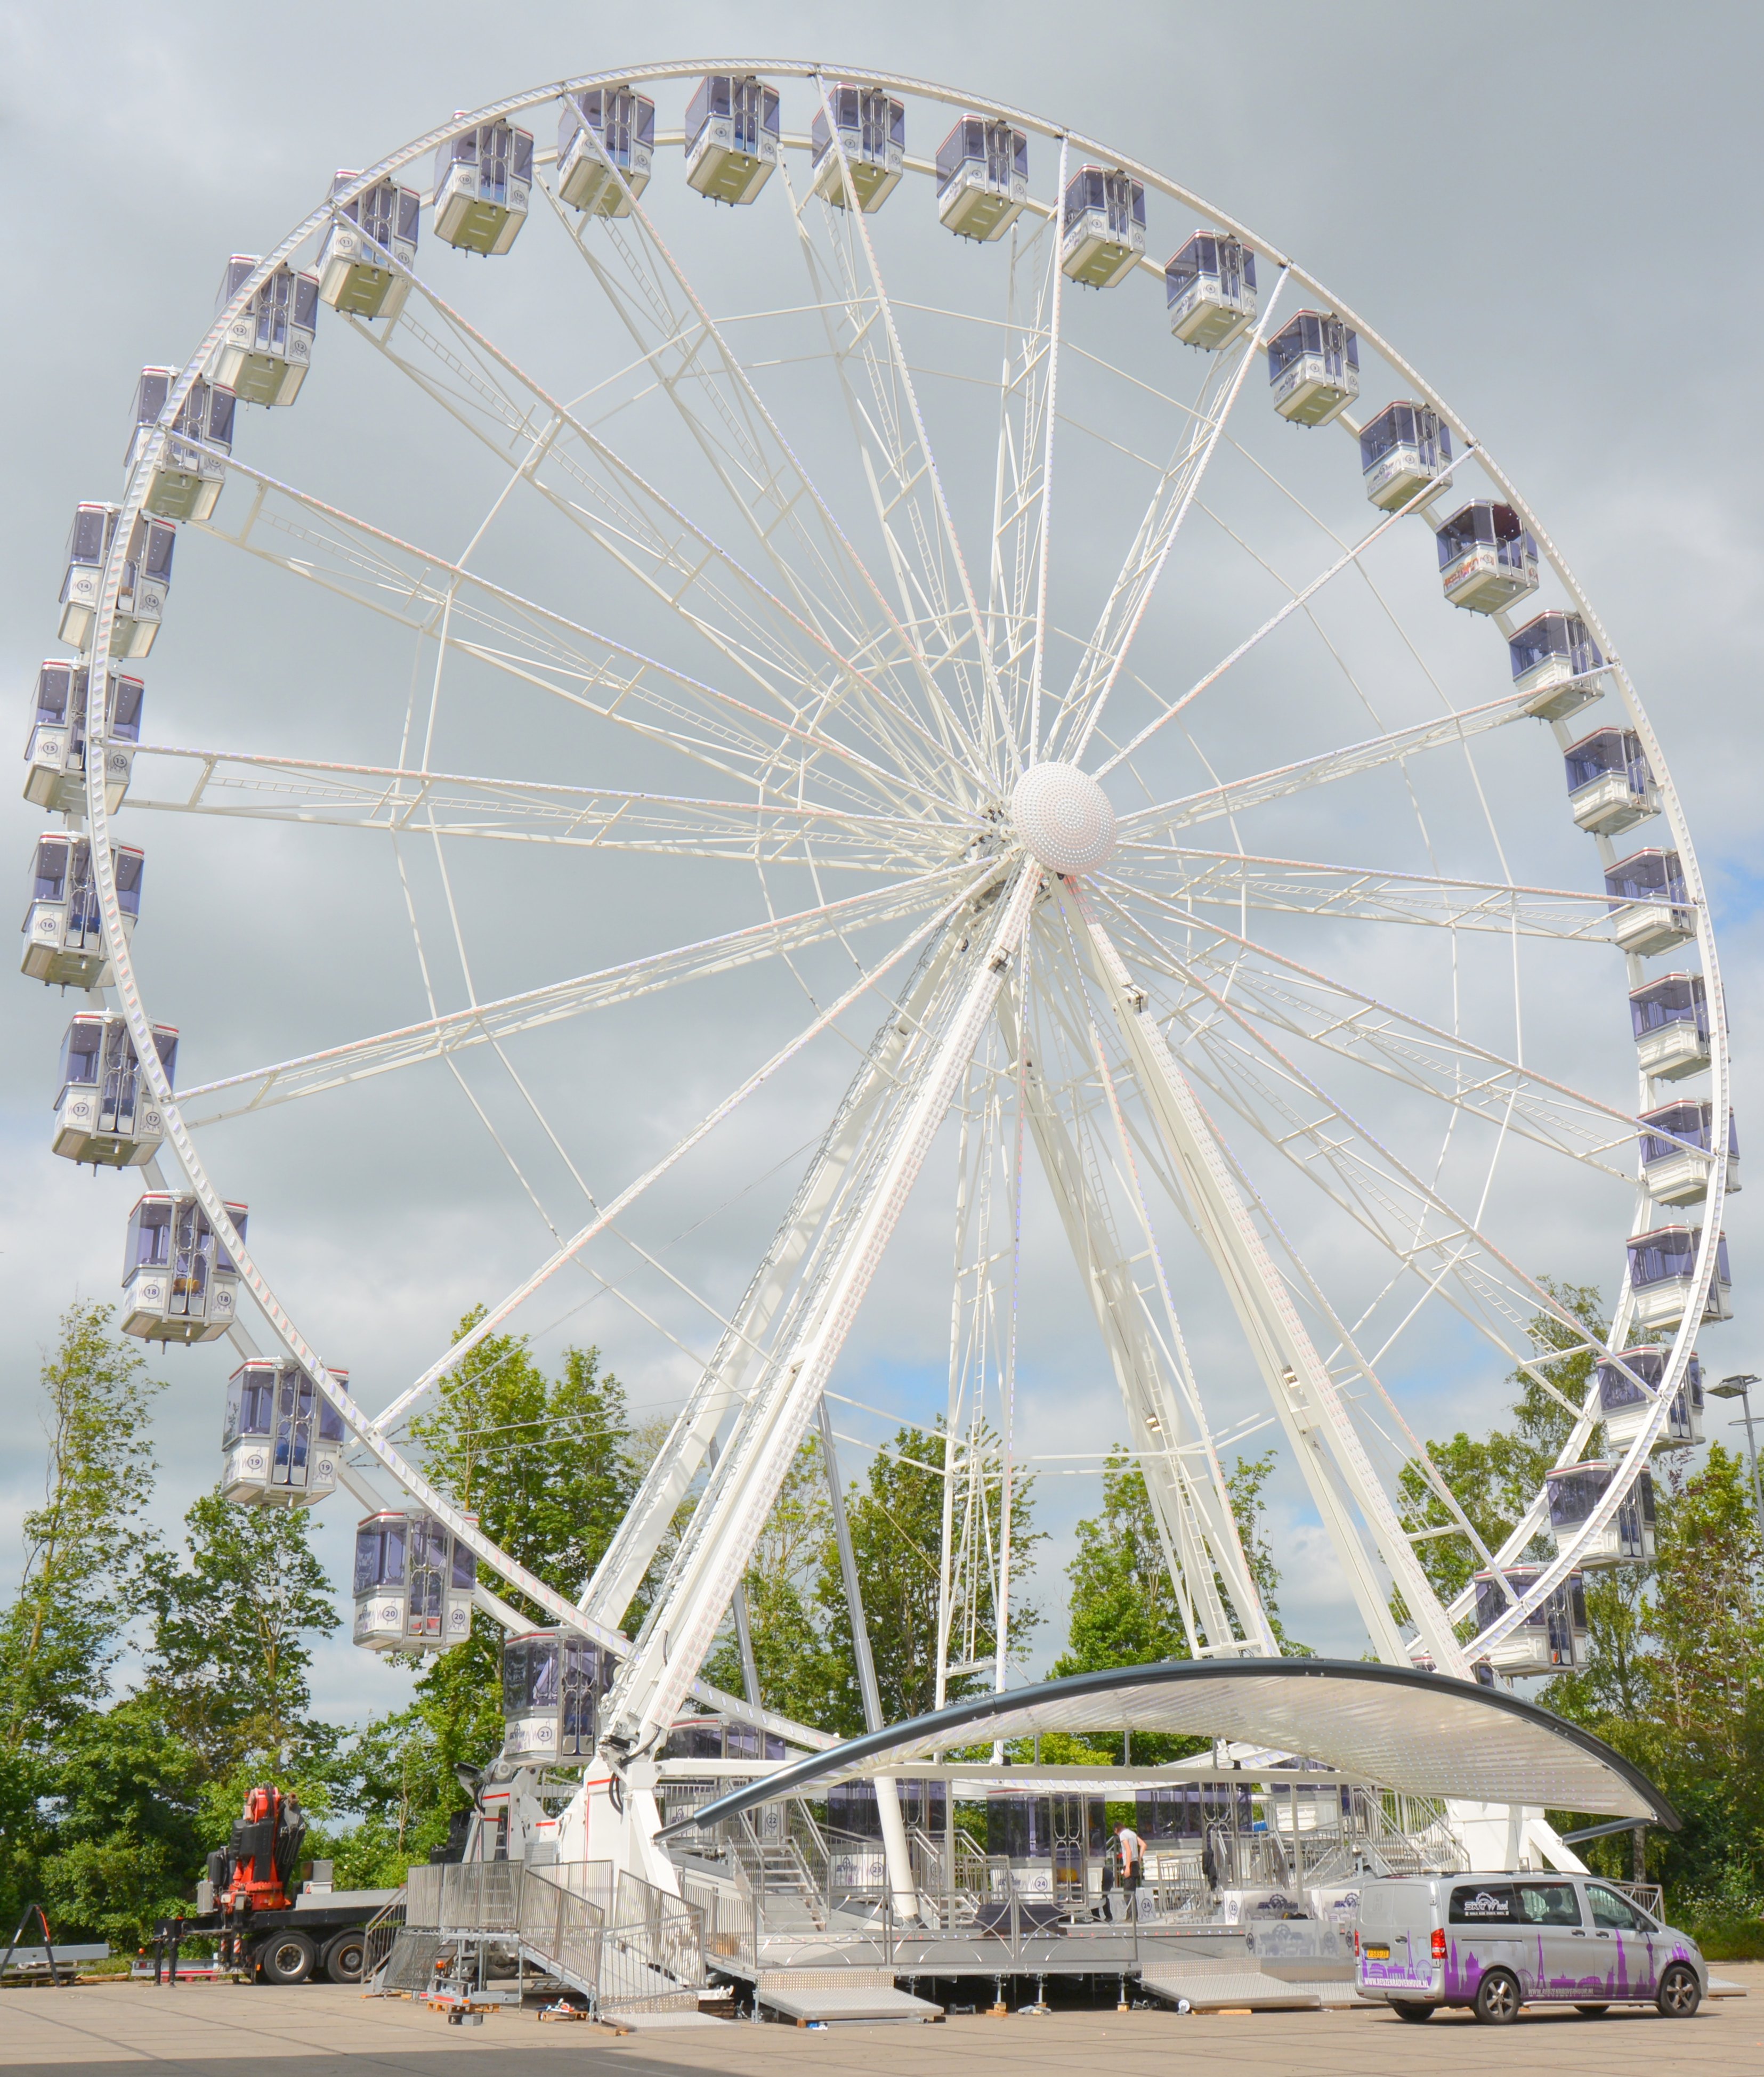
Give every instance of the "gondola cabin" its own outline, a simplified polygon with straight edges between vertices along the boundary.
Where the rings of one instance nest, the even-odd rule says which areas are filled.
[[[31,726],[26,748],[27,773],[23,795],[35,804],[61,813],[83,813],[85,808],[89,666],[48,659],[40,665],[34,697]],[[124,798],[131,774],[135,747],[139,742],[144,697],[141,680],[123,674],[114,664],[106,665],[106,737],[103,753],[106,805],[114,813]]]
[[[753,76],[710,75],[701,78],[687,106],[684,136],[687,181],[692,189],[715,201],[738,206],[753,203],[779,161],[781,148],[778,92]]]
[[[93,989],[103,985],[110,968],[103,941],[98,887],[93,872],[89,839],[67,831],[52,831],[39,839],[34,855],[31,900],[21,928],[25,939],[20,972],[47,984]],[[111,853],[123,934],[130,937],[139,914],[144,857],[136,847],[113,847]]]
[[[661,1784],[666,1824],[693,1817],[703,1805],[757,1775],[758,1768],[744,1778],[733,1772],[728,1763],[780,1763],[791,1756],[782,1738],[748,1724],[707,1714],[675,1718],[662,1750],[662,1759],[679,1763],[713,1763],[709,1771],[697,1779],[670,1767]],[[785,1804],[765,1804],[749,1812],[744,1822],[763,1847],[785,1838],[788,1826]],[[722,1852],[722,1841],[715,1828],[698,1828],[678,1836],[678,1843],[688,1851],[715,1854]],[[838,1881],[840,1843],[828,1838],[829,1869]],[[736,1820],[738,1832],[744,1821]]]
[[[563,202],[591,215],[615,217],[629,215],[632,198],[641,195],[651,177],[655,130],[655,103],[627,85],[583,90],[565,96],[559,123],[557,153],[557,188]]]
[[[1586,1663],[1588,1634],[1583,1577],[1574,1571],[1485,1655],[1495,1671],[1509,1675],[1545,1674],[1575,1669]],[[1476,1621],[1479,1630],[1485,1630],[1508,1613],[1512,1605],[1502,1588],[1500,1575],[1487,1571],[1474,1575]],[[1540,1574],[1537,1567],[1506,1567],[1504,1576],[1516,1598],[1524,1599]]]
[[[294,402],[311,360],[315,343],[320,277],[314,272],[298,273],[283,263],[270,271],[230,318],[221,341],[210,358],[210,379],[232,390],[241,401],[265,406],[286,406]],[[216,314],[226,311],[261,264],[258,256],[234,255],[228,259],[216,297]]]
[[[852,1780],[830,1784],[826,1793],[825,1821],[829,1885],[836,1892],[877,1892],[886,1883],[886,1855],[878,1785],[872,1780]],[[940,1849],[946,1836],[948,1784],[936,1779],[897,1779],[893,1784],[902,1820],[909,1838],[920,1833]],[[775,1740],[780,1758],[783,1755],[783,1740]]]
[[[1626,1453],[1651,1418],[1671,1352],[1665,1345],[1634,1347],[1600,1363],[1596,1371],[1600,1416],[1603,1422],[1608,1450],[1615,1455]],[[1704,1383],[1701,1363],[1694,1351],[1687,1361],[1683,1378],[1674,1395],[1667,1417],[1657,1430],[1651,1447],[1652,1453],[1699,1446],[1704,1439]]]
[[[139,1062],[126,1018],[118,1011],[77,1012],[65,1033],[61,1052],[52,1145],[55,1154],[80,1163],[119,1168],[144,1165],[155,1156],[164,1138],[165,1119]],[[174,1081],[178,1034],[171,1026],[152,1026],[160,1063],[168,1085]]]
[[[138,659],[148,654],[161,621],[170,581],[175,540],[175,525],[142,514],[131,524],[121,575],[109,645],[111,657]],[[115,537],[120,508],[89,503],[77,507],[67,551],[67,567],[60,595],[60,639],[85,652],[92,643],[105,564]]]
[[[1061,266],[1065,275],[1082,286],[1099,289],[1111,287],[1126,278],[1144,255],[1147,233],[1144,185],[1121,169],[1085,164],[1069,180],[1061,208]]]
[[[1642,1177],[1654,1202],[1674,1206],[1700,1202],[1706,1197],[1712,1165],[1712,1106],[1709,1102],[1679,1101],[1642,1114],[1640,1120]],[[1739,1190],[1739,1162],[1737,1133],[1731,1110],[1729,1117],[1726,1187],[1730,1194]]]
[[[1634,1302],[1633,1323],[1643,1331],[1675,1329],[1683,1318],[1695,1288],[1697,1258],[1704,1230],[1672,1225],[1633,1237],[1627,1243],[1629,1279]],[[1731,1282],[1725,1233],[1717,1235],[1715,1266],[1701,1321],[1709,1325],[1729,1318]]]
[[[1552,610],[1539,615],[1519,629],[1509,639],[1509,657],[1515,689],[1531,715],[1552,722],[1566,718],[1601,696],[1604,659],[1579,616]]]
[[[477,1563],[474,1552],[442,1522],[421,1512],[387,1511],[363,1519],[357,1530],[353,1576],[355,1611],[352,1642],[359,1647],[381,1652],[445,1650],[467,1641],[470,1635]]]
[[[1432,407],[1403,401],[1394,402],[1366,423],[1359,435],[1363,482],[1367,499],[1380,510],[1395,512],[1431,486],[1441,493],[1450,486],[1452,453],[1450,431]]]
[[[458,133],[436,148],[433,171],[433,223],[436,235],[448,245],[486,256],[498,256],[509,251],[528,218],[533,168],[532,135],[499,119]]]
[[[978,242],[991,242],[1001,237],[1020,216],[1028,198],[1028,140],[1025,134],[1002,121],[965,113],[954,125],[938,151],[936,163],[938,220],[947,230]]]
[[[1437,550],[1444,595],[1449,604],[1481,613],[1495,614],[1536,589],[1540,581],[1537,545],[1510,506],[1487,501],[1474,501],[1449,518],[1436,533]]]
[[[827,87],[826,99],[833,117],[829,127],[827,106],[815,110],[811,132],[812,188],[835,207],[849,207],[845,169],[860,210],[868,214],[879,208],[899,184],[904,168],[904,106],[883,90],[835,81]]]
[[[1596,1569],[1622,1563],[1652,1562],[1655,1547],[1655,1496],[1651,1473],[1645,1467],[1619,1501],[1602,1529],[1578,1547],[1574,1561],[1582,1569]],[[1559,1553],[1571,1542],[1605,1499],[1618,1476],[1620,1466],[1601,1459],[1553,1470],[1546,1476],[1550,1529]]]
[[[1103,1798],[1079,1791],[1049,1794],[995,1790],[986,1796],[987,1856],[1008,1859],[1013,1886],[1020,1897],[1070,1906],[1088,1904],[1090,1867],[1102,1862],[1107,1844]],[[1003,1870],[991,1871],[995,1892],[1003,1889]]]
[[[1596,730],[1571,745],[1564,755],[1571,815],[1578,828],[1595,835],[1613,836],[1624,832],[1659,813],[1660,796],[1638,736],[1633,730],[1610,727]]]
[[[342,1414],[302,1368],[291,1361],[253,1358],[240,1367],[229,1380],[223,1419],[222,1492],[229,1502],[253,1507],[304,1507],[315,1505],[336,1491],[348,1432]],[[346,1392],[348,1372],[331,1368],[327,1375]]]
[[[592,1758],[596,1747],[600,1704],[612,1684],[617,1662],[600,1644],[559,1628],[544,1628],[504,1638],[501,1663],[505,1759],[578,1764]]]
[[[1232,343],[1253,325],[1257,309],[1254,252],[1236,239],[1226,234],[1197,231],[1168,262],[1165,270],[1167,312],[1171,332],[1182,343],[1217,352]]]
[[[114,537],[119,515],[118,506],[99,503],[78,504],[66,550],[66,568],[60,597],[61,610],[58,633],[60,640],[83,651],[91,639],[105,563]]]
[[[1299,312],[1269,342],[1267,352],[1271,400],[1280,415],[1291,422],[1313,427],[1330,423],[1359,393],[1357,335],[1334,314],[1307,310]]]
[[[1695,914],[1685,885],[1678,852],[1650,848],[1633,855],[1607,869],[1604,878],[1612,939],[1624,952],[1645,957],[1670,951],[1695,938]]]
[[[123,1331],[146,1339],[187,1344],[217,1339],[228,1332],[237,1317],[237,1267],[194,1194],[156,1192],[142,1196],[131,1213],[125,1247],[121,1326]],[[228,1203],[225,1211],[242,1241],[248,1221],[245,1206]]]
[[[394,320],[406,302],[411,285],[407,271],[415,266],[419,226],[420,195],[386,177],[337,204],[338,214],[327,231],[319,256],[319,300],[342,314],[370,319]],[[333,199],[356,186],[361,173],[340,169],[332,182]]]
[[[1704,980],[1700,974],[1679,972],[1663,976],[1630,993],[1629,1005],[1640,1071],[1658,1080],[1678,1080],[1708,1068],[1711,1059],[1711,1041]]]
[[[236,400],[232,390],[198,377],[192,383],[156,457],[144,502],[148,513],[169,520],[206,520],[212,514],[223,486],[232,439]],[[143,370],[135,395],[132,430],[125,456],[125,468],[130,472],[158,423],[181,370],[150,367]]]

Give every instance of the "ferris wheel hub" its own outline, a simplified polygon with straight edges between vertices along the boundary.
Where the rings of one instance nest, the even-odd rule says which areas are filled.
[[[1069,764],[1053,762],[1032,766],[1019,780],[1011,796],[1011,812],[1019,839],[1039,864],[1056,873],[1068,874],[1091,871],[1107,863],[1116,850],[1116,822],[1114,811],[1101,785],[1094,776]]]

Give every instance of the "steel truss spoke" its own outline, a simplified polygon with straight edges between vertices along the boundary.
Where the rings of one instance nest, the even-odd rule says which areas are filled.
[[[1213,997],[1216,1009],[1242,1029],[1252,1043],[1220,1049],[1215,1030],[1195,1026],[1203,1056],[1189,1063],[1261,1136],[1300,1169],[1423,1284],[1422,1297],[1382,1345],[1387,1350],[1427,1297],[1441,1295],[1508,1361],[1516,1361],[1549,1388],[1548,1378],[1519,1351],[1526,1321],[1542,1311],[1583,1334],[1584,1329],[1447,1202],[1417,1179],[1277,1052],[1266,1039],[1220,997]],[[1485,1559],[1490,1559],[1450,1491],[1348,1330],[1337,1321],[1336,1329],[1351,1359],[1345,1374],[1363,1376],[1403,1439],[1392,1442],[1402,1462],[1413,1462]],[[1267,1212],[1240,1164],[1233,1163],[1242,1186],[1282,1243],[1320,1310],[1328,1311],[1323,1294]],[[1585,1409],[1562,1402],[1578,1422],[1559,1461],[1577,1462],[1597,1413],[1591,1391]],[[1530,1509],[1531,1528],[1508,1540],[1499,1562],[1513,1563],[1542,1523],[1543,1496]],[[1603,1342],[1589,1335],[1582,1345],[1602,1360],[1622,1347],[1620,1319]],[[1170,965],[1154,939],[1136,930],[1141,956],[1155,969]],[[1311,1113],[1299,1114],[1275,1084],[1282,1080],[1312,1103]],[[1257,1071],[1251,1047],[1258,1048],[1275,1068],[1274,1080]],[[1378,1160],[1369,1165],[1344,1134],[1373,1149]],[[1469,1596],[1462,1596],[1447,1613],[1454,1622],[1467,1613]],[[1499,1315],[1508,1332],[1491,1331],[1489,1313]],[[1394,1198],[1384,1179],[1394,1171],[1399,1193]],[[1453,1296],[1446,1280],[1462,1287],[1466,1304]],[[1428,1234],[1426,1221],[1437,1216],[1444,1227]]]
[[[1192,1030],[1212,1022],[1228,989],[1232,1003],[1249,1005],[1266,1025],[1378,1072],[1452,1106],[1630,1182],[1634,1169],[1603,1158],[1626,1148],[1633,1156],[1638,1123],[1635,1116],[1352,988],[1150,893],[1111,887],[1106,903],[1137,935],[1137,956],[1198,997],[1195,1010],[1179,1002],[1176,1012]],[[1153,908],[1183,928],[1203,930],[1228,949],[1222,954],[1191,951],[1179,959],[1169,951],[1145,920],[1132,913],[1136,904]]]
[[[823,725],[840,712],[849,715],[873,751],[923,785],[940,764],[940,747],[879,680],[870,677],[644,478],[635,468],[415,275],[407,275],[453,342],[432,335],[407,311],[384,336],[352,321],[352,328],[574,526],[721,653],[792,720],[811,711]]]
[[[1166,1145],[1197,1230],[1224,1284],[1312,1496],[1349,1573],[1362,1618],[1382,1659],[1403,1665],[1411,1655],[1390,1613],[1386,1588],[1358,1527],[1361,1521],[1417,1624],[1422,1642],[1440,1669],[1468,1675],[1457,1641],[1412,1552],[1387,1491],[1372,1467],[1343,1392],[1310,1338],[1220,1141],[1175,1060],[1145,996],[1099,920],[1080,907],[1071,924],[1122,1032],[1142,1100]]]
[[[460,566],[236,461],[230,469],[255,483],[258,493],[236,532],[202,522],[201,531],[437,640],[446,648],[471,656],[740,782],[774,785],[784,798],[798,778],[816,768],[821,789],[844,793],[853,805],[873,808],[878,797],[899,809],[949,810],[952,802],[925,794],[814,724],[781,718],[618,643]],[[290,517],[269,502],[286,498],[296,510]]]
[[[890,676],[896,702],[906,705],[907,685],[916,686],[924,709],[921,717],[969,778],[985,791],[986,776],[976,749],[965,737],[924,666],[917,641],[896,615],[765,406],[745,369],[635,196],[624,225],[607,219],[597,227],[630,277],[627,289],[589,247],[587,222],[572,223],[548,187],[541,187],[580,253],[770,564],[799,613],[847,657],[863,660],[866,677]]]
[[[1249,371],[1261,365],[1263,343],[1287,276],[1283,265],[1253,330],[1233,356],[1224,355],[1208,371],[1207,382],[1217,375],[1224,393],[1211,418],[1200,416],[1197,427],[1155,491],[1130,554],[1119,576],[1061,710],[1072,761],[1082,759],[1099,724],[1136,635]],[[1120,759],[1131,755],[1141,739],[1119,754]],[[1054,748],[1055,731],[1049,730],[1049,752]]]
[[[926,695],[949,709],[951,724],[983,773],[996,772],[1009,728],[979,611],[862,209],[822,204],[830,257],[824,262],[810,235],[812,196],[794,202],[800,243],[862,461],[873,506],[899,595],[899,622],[912,641]],[[832,133],[846,194],[856,196],[837,127]],[[849,364],[855,360],[862,370],[869,398],[861,397]],[[953,680],[958,699],[951,701],[940,691],[941,673]],[[853,248],[860,252],[867,286],[860,282]],[[938,636],[935,650],[924,643],[927,628]],[[827,110],[825,82],[814,81]],[[828,264],[835,278],[830,287],[823,277]]]
[[[1507,1319],[1516,1327],[1537,1309],[1569,1317],[1439,1193],[1407,1168],[1363,1125],[1276,1047],[1270,1037],[1224,997],[1189,974],[1185,984],[1208,1001],[1206,1020],[1176,1013],[1202,1051],[1190,1066],[1277,1151],[1290,1160],[1401,1265],[1423,1276],[1432,1264],[1454,1276],[1485,1303],[1498,1289]],[[1143,962],[1154,970],[1168,969],[1168,955],[1123,912],[1110,910],[1131,932]]]
[[[1311,583],[1292,592],[1285,603],[1248,638],[1176,700],[1167,704],[1161,713],[1097,768],[1099,776],[1136,754],[1148,740],[1262,642],[1295,612],[1307,608],[1312,599],[1344,571],[1356,566],[1365,552],[1399,522],[1437,493],[1430,484],[1418,490],[1407,502],[1385,515],[1362,537]]]
[[[957,889],[973,881],[973,868],[946,868],[907,885],[869,893],[592,974],[439,1016],[411,1026],[187,1089],[177,1099],[186,1124],[198,1126],[315,1094],[488,1043],[498,1043],[517,1034],[819,943],[916,915],[949,901]]]
[[[1112,885],[1125,893],[1165,893],[1173,903],[1294,913],[1336,919],[1427,925],[1606,945],[1610,944],[1609,898],[1603,893],[1533,888],[1230,852],[1217,853],[1136,843],[1122,846]]]
[[[1082,1105],[1061,1098],[1044,1078],[1042,1063],[1057,1040],[1049,1018],[1072,1031],[1072,1011],[1089,1022],[1064,938],[1046,930],[1037,931],[1034,998],[1042,1014],[1038,1035],[1032,1040],[1024,1097],[1031,1131],[1123,1396],[1131,1449],[1144,1476],[1191,1652],[1197,1656],[1278,1655],[1276,1644],[1241,1543],[1227,1484],[1203,1409],[1124,1125],[1101,1060],[1095,1055],[1078,1072],[1102,1069],[1106,1107],[1119,1134],[1122,1176],[1144,1242],[1144,1254],[1131,1259],[1115,1224],[1095,1139]],[[1008,1043],[1016,1043],[1016,1005],[1000,1005]],[[1146,1263],[1153,1271],[1149,1289],[1141,1276]]]
[[[629,850],[880,873],[926,869],[964,847],[961,831],[928,831],[923,822],[816,805],[794,806],[771,798],[749,803],[359,764],[161,745],[144,745],[136,751],[136,783],[127,799],[131,809],[321,824],[340,827]],[[174,797],[152,798],[138,791],[142,761],[172,759],[198,766],[194,782]]]
[[[921,1167],[995,1005],[1007,971],[1017,959],[1040,874],[1020,867],[994,906],[975,922],[958,948],[932,1013],[913,1034],[900,1070],[902,1100],[878,1138],[874,1161],[850,1172],[775,1328],[764,1366],[749,1394],[606,1709],[612,1737],[629,1749],[648,1750],[665,1731],[740,1580]]]
[[[1432,749],[1460,744],[1478,735],[1528,717],[1524,697],[1512,696],[1393,731],[1354,745],[1208,789],[1179,799],[1123,814],[1119,825],[1124,842],[1135,843],[1178,837],[1181,832],[1211,820],[1232,816],[1299,793],[1356,776]]]

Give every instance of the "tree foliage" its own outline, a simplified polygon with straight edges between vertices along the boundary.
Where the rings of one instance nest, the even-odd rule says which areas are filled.
[[[103,1700],[131,1615],[140,1567],[154,1541],[141,1516],[152,1489],[156,1468],[151,1438],[151,1408],[162,1382],[152,1378],[139,1351],[109,1336],[112,1308],[77,1299],[61,1317],[59,1342],[40,1374],[48,1446],[44,1504],[23,1517],[24,1564],[18,1593],[0,1621],[0,1750],[10,1755],[52,1751],[61,1734]]]
[[[1508,1380],[1519,1389],[1505,1426],[1478,1440],[1461,1430],[1445,1443],[1428,1442],[1428,1456],[1488,1550],[1494,1553],[1511,1535],[1561,1451],[1587,1392],[1595,1359],[1585,1347],[1565,1354],[1584,1338],[1553,1313],[1540,1313],[1528,1324],[1534,1352],[1531,1368],[1515,1370]],[[1484,1563],[1474,1545],[1459,1533],[1420,1541],[1414,1546],[1417,1559],[1442,1603],[1455,1598]],[[1412,1530],[1455,1527],[1456,1517],[1418,1465],[1411,1463],[1399,1475],[1406,1525]],[[1598,1289],[1544,1279],[1539,1282],[1564,1308],[1601,1341],[1608,1332],[1602,1297]],[[1529,1555],[1543,1555],[1548,1546],[1539,1542]]]
[[[210,1777],[231,1777],[243,1766],[267,1767],[280,1779],[308,1757],[315,1734],[309,1723],[311,1638],[338,1629],[335,1588],[310,1542],[310,1517],[305,1509],[238,1508],[216,1492],[200,1497],[187,1512],[185,1563],[159,1552],[148,1567],[145,1592],[152,1625],[145,1666],[148,1688],[170,1728],[198,1754]]]

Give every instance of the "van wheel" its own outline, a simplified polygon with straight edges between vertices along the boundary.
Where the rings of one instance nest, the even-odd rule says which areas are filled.
[[[1391,2003],[1392,2008],[1401,2020],[1412,2023],[1424,2023],[1431,2020],[1435,2008],[1431,2004],[1416,2001],[1392,2000]]]
[[[351,1929],[336,1937],[326,1951],[323,1959],[324,1971],[331,1982],[340,1984],[356,1983],[361,1980],[365,1959],[365,1936],[361,1929]]]
[[[1656,2000],[1657,2008],[1662,2015],[1670,2017],[1691,2017],[1698,2012],[1703,1993],[1695,1971],[1687,1964],[1677,1963],[1669,1967],[1662,1975]]]
[[[1603,2017],[1608,2012],[1610,2007],[1605,2004],[1584,2004],[1577,2005],[1575,2008],[1581,2015],[1589,2017]]]
[[[1508,2025],[1516,2020],[1521,2002],[1520,1988],[1516,1979],[1505,1970],[1495,1970],[1483,1975],[1478,1987],[1474,2007],[1476,2019],[1483,2024]]]
[[[261,1974],[265,1982],[283,1985],[298,1984],[311,1978],[317,1962],[315,1944],[306,1933],[297,1931],[271,1933],[258,1946],[257,1957]]]

